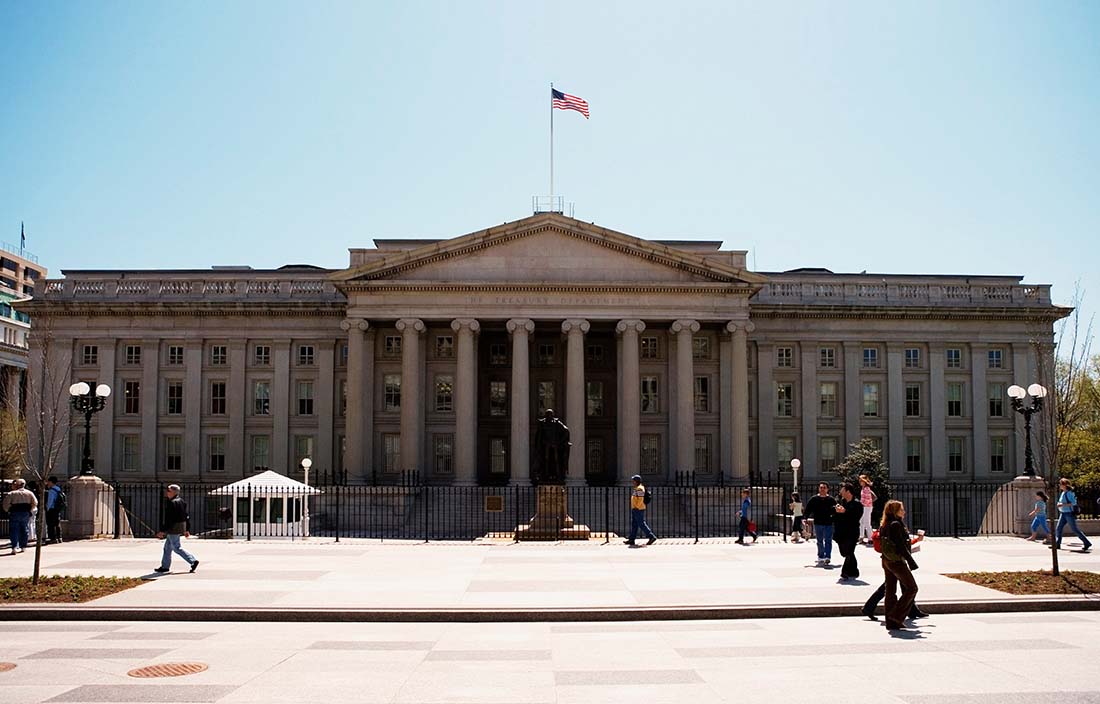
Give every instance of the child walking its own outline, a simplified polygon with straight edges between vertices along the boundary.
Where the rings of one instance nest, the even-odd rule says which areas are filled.
[[[1047,504],[1048,498],[1044,491],[1039,491],[1035,493],[1036,499],[1033,510],[1027,516],[1033,519],[1031,525],[1031,534],[1026,540],[1033,541],[1039,539],[1039,531],[1041,530],[1044,538],[1049,537],[1050,532],[1047,520]]]
[[[798,492],[792,492],[789,507],[792,514],[792,527],[791,540],[794,544],[802,542],[803,521],[803,506]]]
[[[738,530],[738,538],[735,542],[739,544],[745,544],[744,539],[746,532],[752,537],[752,542],[756,543],[758,535],[752,530],[756,527],[752,524],[751,517],[751,501],[749,489],[744,489],[740,492],[742,497]]]

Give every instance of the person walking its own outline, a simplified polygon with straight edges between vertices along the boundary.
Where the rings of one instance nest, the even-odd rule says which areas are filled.
[[[635,540],[639,531],[648,537],[647,545],[651,545],[658,539],[650,528],[646,521],[647,498],[648,494],[640,475],[634,474],[632,478],[633,486],[630,497],[631,523],[628,539],[623,542],[628,545],[636,545]]]
[[[871,522],[874,502],[878,499],[872,488],[872,480],[866,475],[860,475],[858,479],[860,487],[860,503],[863,508],[859,526],[859,542],[870,545],[872,538],[872,527]]]
[[[758,537],[753,528],[755,528],[751,520],[751,493],[750,489],[746,488],[741,490],[741,507],[739,513],[738,540],[734,542],[743,545],[746,532],[752,537],[752,542],[755,543]]]
[[[791,501],[789,506],[792,516],[792,523],[791,540],[794,544],[802,542],[803,519],[803,505],[798,491],[791,493]]]
[[[860,529],[862,521],[861,517],[864,511],[871,511],[862,506],[855,494],[856,489],[852,483],[844,482],[839,491],[839,500],[835,506],[834,537],[844,561],[841,571],[841,580],[857,579],[860,575],[856,556],[856,547],[859,541]]]
[[[1083,543],[1082,552],[1088,552],[1093,545],[1076,524],[1076,515],[1078,511],[1077,498],[1068,478],[1059,479],[1060,493],[1057,504],[1060,515],[1055,534],[1055,548],[1060,550],[1064,528],[1068,525]]]
[[[1032,519],[1030,528],[1031,533],[1027,540],[1032,541],[1038,540],[1040,530],[1043,534],[1043,538],[1049,539],[1050,535],[1049,525],[1047,519],[1047,506],[1048,496],[1042,491],[1038,491],[1035,495],[1036,501],[1032,510],[1027,516]]]
[[[811,498],[806,506],[806,516],[814,521],[814,530],[817,546],[817,565],[828,565],[831,559],[834,517],[836,502],[834,498],[829,495],[829,485],[823,481],[818,487],[818,494]]]
[[[37,510],[38,501],[32,492],[26,489],[26,481],[20,478],[13,480],[12,491],[4,496],[2,506],[9,518],[9,529],[11,545],[11,555],[17,552],[24,552],[29,542],[29,529],[32,513]]]
[[[181,536],[190,537],[190,527],[188,505],[179,495],[180,487],[175,484],[170,484],[165,491],[165,503],[160,531],[156,535],[157,539],[165,539],[161,564],[153,571],[161,573],[169,573],[173,552],[181,556],[190,566],[190,572],[194,573],[199,565],[199,560],[181,547],[180,540]]]
[[[862,609],[862,613],[871,620],[877,620],[875,616],[875,612],[879,604],[883,600],[886,589],[885,580],[872,594],[870,598],[866,601]],[[911,620],[928,617],[929,614],[920,609],[915,600],[910,607],[908,617]],[[915,545],[923,541],[924,537],[923,531],[918,531],[917,537],[910,537],[910,544]],[[881,534],[877,548],[881,552]]]
[[[880,529],[880,542],[882,549],[882,563],[885,579],[885,625],[888,630],[905,630],[904,619],[908,616],[918,590],[918,586],[911,571],[917,566],[912,557],[909,532],[904,522],[905,514],[904,504],[897,500],[889,500],[885,506]],[[901,597],[897,596],[897,586],[901,584]]]
[[[46,511],[47,544],[62,543],[60,524],[60,514],[66,503],[66,497],[55,476],[50,476],[47,480]]]

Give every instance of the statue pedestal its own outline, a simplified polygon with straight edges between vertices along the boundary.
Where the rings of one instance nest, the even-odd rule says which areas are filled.
[[[569,540],[589,540],[591,532],[587,526],[575,524],[567,510],[567,495],[565,487],[560,485],[537,486],[536,505],[536,513],[527,524],[517,526],[515,533],[515,540],[541,540],[546,541]]]

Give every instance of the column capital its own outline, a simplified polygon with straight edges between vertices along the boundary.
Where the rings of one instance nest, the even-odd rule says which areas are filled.
[[[398,320],[395,325],[396,328],[399,332],[422,333],[426,330],[426,327],[422,320],[415,318],[404,318]]]
[[[644,321],[635,319],[625,319],[619,321],[616,326],[616,332],[622,334],[631,331],[639,334],[645,331],[646,325]]]
[[[468,331],[472,333],[477,333],[480,329],[480,324],[477,319],[461,318],[452,321],[450,326],[453,331],[458,332]]]
[[[726,330],[731,333],[742,332],[748,334],[754,332],[756,326],[752,321],[744,320],[736,320],[726,323]]]
[[[533,321],[529,319],[510,319],[506,325],[507,330],[510,334],[516,332],[521,328],[527,332],[528,334],[533,332],[535,328],[535,325]]]
[[[348,318],[341,322],[341,329],[347,332],[352,330],[354,328],[364,333],[369,327],[369,322],[363,319]]]
[[[673,322],[671,326],[671,331],[678,334],[683,334],[688,333],[693,334],[699,331],[700,327],[699,323],[695,320],[687,319],[681,319]]]
[[[561,324],[562,334],[570,334],[576,332],[582,334],[586,334],[590,329],[590,323],[584,319],[567,319]]]

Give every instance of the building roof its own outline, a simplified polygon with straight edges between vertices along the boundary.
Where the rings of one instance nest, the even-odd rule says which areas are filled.
[[[212,495],[232,495],[237,496],[248,495],[251,487],[251,494],[258,497],[294,495],[310,495],[323,493],[318,489],[271,470],[257,474],[208,492]]]

